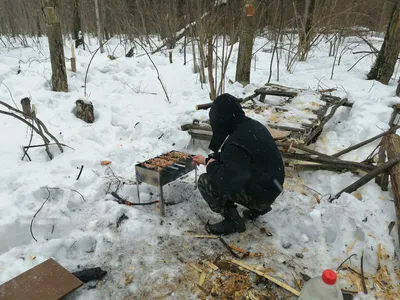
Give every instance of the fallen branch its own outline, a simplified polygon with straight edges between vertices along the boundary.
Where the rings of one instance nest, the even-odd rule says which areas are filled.
[[[256,274],[267,279],[272,282],[290,292],[296,296],[300,296],[300,292],[286,284],[275,278],[265,273],[258,270],[251,266],[245,264],[240,261],[234,260],[232,259],[228,261],[240,267]]]
[[[400,126],[398,125],[393,127],[387,131],[373,137],[357,144],[343,150],[337,153],[332,155],[334,157],[339,157],[347,153],[359,148],[372,142],[384,136],[394,132],[399,129],[400,129]]]
[[[399,162],[400,162],[400,155],[396,157],[383,164],[359,179],[355,182],[338,193],[331,200],[330,198],[330,202],[332,202],[340,197],[342,193],[351,193],[355,191],[359,188],[367,183],[378,175],[394,166],[395,165]]]
[[[328,159],[337,159],[333,157],[328,155],[311,149],[305,146],[299,144],[284,142],[276,142],[277,146],[280,147],[289,149],[293,148],[307,152],[311,154],[316,155],[320,157],[324,157]]]
[[[321,122],[318,126],[318,127],[314,129],[310,135],[305,138],[304,143],[304,144],[308,144],[312,142],[315,137],[321,132],[322,132],[324,126],[334,115],[338,108],[342,106],[343,104],[347,102],[347,98],[344,98],[332,107],[330,113],[326,116],[325,116]]]
[[[342,169],[356,170],[371,171],[377,168],[374,166],[363,164],[356,162],[350,161],[340,160],[333,158],[329,158],[325,156],[322,156],[310,154],[306,154],[288,153],[283,152],[281,154],[283,158],[298,160],[303,161],[307,161],[337,167],[344,168]]]

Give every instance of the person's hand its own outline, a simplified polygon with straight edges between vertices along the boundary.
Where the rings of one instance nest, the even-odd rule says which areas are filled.
[[[205,160],[206,161],[205,157],[202,155],[197,155],[193,157],[193,163],[197,165],[204,165],[206,164]]]
[[[215,159],[211,158],[210,158],[207,163],[207,167],[211,162],[216,161]]]

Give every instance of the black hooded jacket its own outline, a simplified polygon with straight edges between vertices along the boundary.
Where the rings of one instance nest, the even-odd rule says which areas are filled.
[[[245,116],[238,99],[229,94],[223,94],[214,100],[210,110],[209,116],[210,124],[212,128],[213,134],[209,147],[212,151],[217,152],[209,156],[217,160],[207,165],[207,173],[210,177],[213,183],[223,192],[233,194],[244,188],[249,195],[259,201],[264,201],[272,203],[278,195],[282,192],[285,175],[282,157],[272,136],[266,127],[258,121]],[[221,152],[217,151],[221,148]]]

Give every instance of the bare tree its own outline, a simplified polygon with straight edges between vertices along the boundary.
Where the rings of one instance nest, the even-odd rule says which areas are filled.
[[[368,80],[377,80],[384,84],[388,84],[394,72],[395,67],[400,51],[400,0],[395,0],[390,19],[388,24],[384,41],[373,66],[367,76]]]
[[[399,79],[396,91],[396,94],[399,98],[400,96],[400,79]]]
[[[68,92],[68,86],[66,69],[63,45],[63,41],[58,13],[58,0],[42,0],[42,5],[46,23],[47,27],[47,32],[49,44],[50,51],[50,55],[52,70],[52,82],[53,90],[59,92]]]

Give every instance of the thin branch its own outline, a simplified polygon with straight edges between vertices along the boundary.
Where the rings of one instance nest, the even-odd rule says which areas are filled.
[[[76,179],[76,180],[80,180],[79,179],[82,173],[84,166],[82,165],[80,169],[80,171]]]
[[[3,82],[2,83],[7,89],[9,93],[12,100],[12,101],[17,109],[18,109],[18,107],[15,101],[14,100],[14,99],[10,90],[7,85]]]
[[[364,255],[364,250],[362,251],[361,260],[361,280],[363,288],[364,293],[367,294],[368,294],[367,286],[366,285],[365,281],[363,265]]]
[[[34,236],[33,231],[33,222],[38,213],[40,212],[45,204],[49,199],[51,194],[49,188],[46,188],[48,192],[48,196],[47,197],[39,209],[34,215],[31,221],[30,226],[30,232],[33,239],[37,242],[38,242]]]
[[[352,70],[358,63],[366,57],[370,55],[371,54],[367,54],[363,56],[359,59],[347,70],[348,72]]]
[[[341,151],[337,153],[332,155],[334,157],[339,157],[347,153],[359,148],[376,140],[397,130],[400,129],[400,125],[398,125],[393,127],[387,131],[373,137],[364,141],[354,145]]]
[[[86,94],[87,86],[87,77],[90,66],[94,57],[99,50],[108,42],[112,39],[112,38],[108,40],[107,40],[100,45],[95,51],[92,56],[90,60],[86,71],[84,83],[84,97],[87,97],[87,92]]]
[[[337,271],[339,271],[344,264],[354,256],[358,256],[355,254],[353,254],[351,255],[342,262],[336,270]]]
[[[80,195],[83,201],[86,202],[86,201],[83,195],[79,192],[77,190],[65,188],[53,187],[54,188],[50,187],[46,187],[47,189],[60,190],[64,189],[65,190],[69,190],[74,192]]]
[[[48,135],[54,140],[61,152],[62,153],[64,152],[57,138],[50,133],[47,128],[44,124],[40,119],[36,118],[37,122],[39,123],[41,127],[43,127],[44,132]]]
[[[0,109],[0,114],[3,114],[11,116],[21,121],[26,124],[30,127],[39,135],[40,135],[40,133],[38,129],[30,123],[29,122],[25,120],[21,117],[13,113],[8,112],[1,110]],[[46,139],[48,143],[48,139],[46,137]]]
[[[133,42],[139,45],[143,50],[146,54],[156,70],[157,74],[157,78],[159,81],[162,87],[168,102],[171,103],[167,92],[165,87],[160,77],[160,74],[158,69],[156,65],[153,60],[152,60],[150,55],[143,45],[135,40],[133,40]]]

